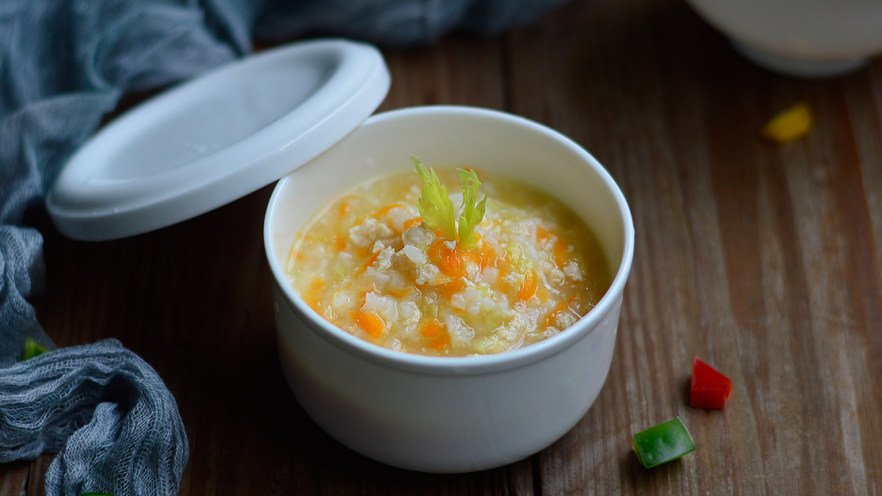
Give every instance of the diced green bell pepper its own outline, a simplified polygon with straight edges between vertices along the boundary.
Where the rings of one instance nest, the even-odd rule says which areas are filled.
[[[691,436],[679,418],[678,416],[668,421],[659,424],[633,435],[633,449],[639,460],[644,467],[649,468],[674,460],[694,451],[695,447]]]

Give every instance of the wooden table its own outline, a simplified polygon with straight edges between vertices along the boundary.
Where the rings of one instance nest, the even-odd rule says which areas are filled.
[[[191,452],[180,494],[360,494],[545,494],[882,494],[882,84],[882,59],[847,77],[824,80],[800,80],[770,73],[749,63],[680,0],[586,1],[572,3],[537,22],[494,39],[451,37],[428,49],[385,52],[394,83],[383,109],[434,103],[468,104],[507,110],[547,124],[581,143],[609,168],[630,202],[636,226],[636,250],[611,371],[597,402],[572,432],[532,458],[499,469],[464,475],[427,475],[390,468],[361,457],[333,441],[308,418],[289,393],[277,362],[269,276],[260,233],[271,186],[189,222],[130,239],[100,243],[72,242],[45,226],[48,275],[45,295],[35,302],[41,323],[61,347],[114,337],[153,364],[175,395],[189,435]],[[694,435],[698,450],[679,461],[647,471],[640,466],[630,449],[633,432],[679,415]],[[695,409],[686,403],[692,357],[700,356],[734,379],[734,394],[723,410]],[[816,114],[816,126],[806,138],[780,147],[758,139],[758,128],[776,112],[801,100]],[[42,479],[53,457],[44,456],[32,462],[0,466],[0,495],[42,494]]]

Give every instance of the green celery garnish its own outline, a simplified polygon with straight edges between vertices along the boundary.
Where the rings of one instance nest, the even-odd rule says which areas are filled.
[[[458,228],[459,240],[464,249],[470,249],[474,248],[476,244],[476,240],[474,231],[476,226],[480,223],[485,213],[487,196],[486,196],[477,204],[477,192],[481,184],[475,172],[461,169],[457,169],[462,185],[463,201],[461,214],[459,220]]]
[[[23,354],[22,361],[38,356],[49,351],[47,348],[37,343],[37,341],[30,337],[27,337],[25,341],[24,353]]]
[[[464,249],[472,249],[476,246],[475,227],[482,221],[486,208],[486,195],[478,204],[477,199],[477,193],[481,184],[475,172],[457,169],[462,185],[463,202],[458,227],[455,217],[453,204],[448,195],[447,191],[432,168],[426,166],[416,157],[411,154],[411,159],[423,183],[423,187],[418,202],[418,209],[424,221],[430,226],[440,231],[445,238],[458,241]]]
[[[433,169],[427,167],[416,157],[411,154],[411,159],[424,185],[418,200],[418,210],[423,219],[428,225],[441,231],[445,237],[452,240],[456,239],[456,232],[454,209],[453,204],[449,197],[446,189]]]

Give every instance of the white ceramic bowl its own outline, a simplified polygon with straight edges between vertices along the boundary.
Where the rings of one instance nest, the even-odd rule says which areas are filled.
[[[882,1],[871,0],[689,0],[690,4],[711,24],[728,36],[745,56],[761,65],[776,71],[798,76],[819,77],[837,75],[851,71],[863,65],[869,58],[882,53]]]
[[[612,358],[624,288],[631,264],[634,244],[632,219],[623,195],[608,173],[589,153],[563,135],[531,121],[505,113],[469,107],[428,106],[376,114],[339,143],[279,182],[269,203],[264,232],[267,254],[274,280],[274,295],[281,364],[294,395],[313,420],[341,443],[373,459],[402,468],[431,472],[466,472],[496,467],[525,458],[555,442],[583,417],[604,385]],[[555,336],[519,350],[481,357],[427,357],[391,351],[361,340],[320,318],[286,282],[283,267],[296,233],[317,210],[349,186],[379,174],[413,167],[408,155],[414,154],[430,165],[469,165],[503,173],[539,187],[562,199],[596,231],[615,277],[609,290],[593,310],[572,327]]]

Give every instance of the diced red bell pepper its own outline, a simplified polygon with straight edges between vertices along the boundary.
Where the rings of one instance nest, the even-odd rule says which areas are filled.
[[[692,377],[689,402],[692,407],[709,408],[722,408],[732,392],[732,383],[730,379],[697,357],[693,360]]]

